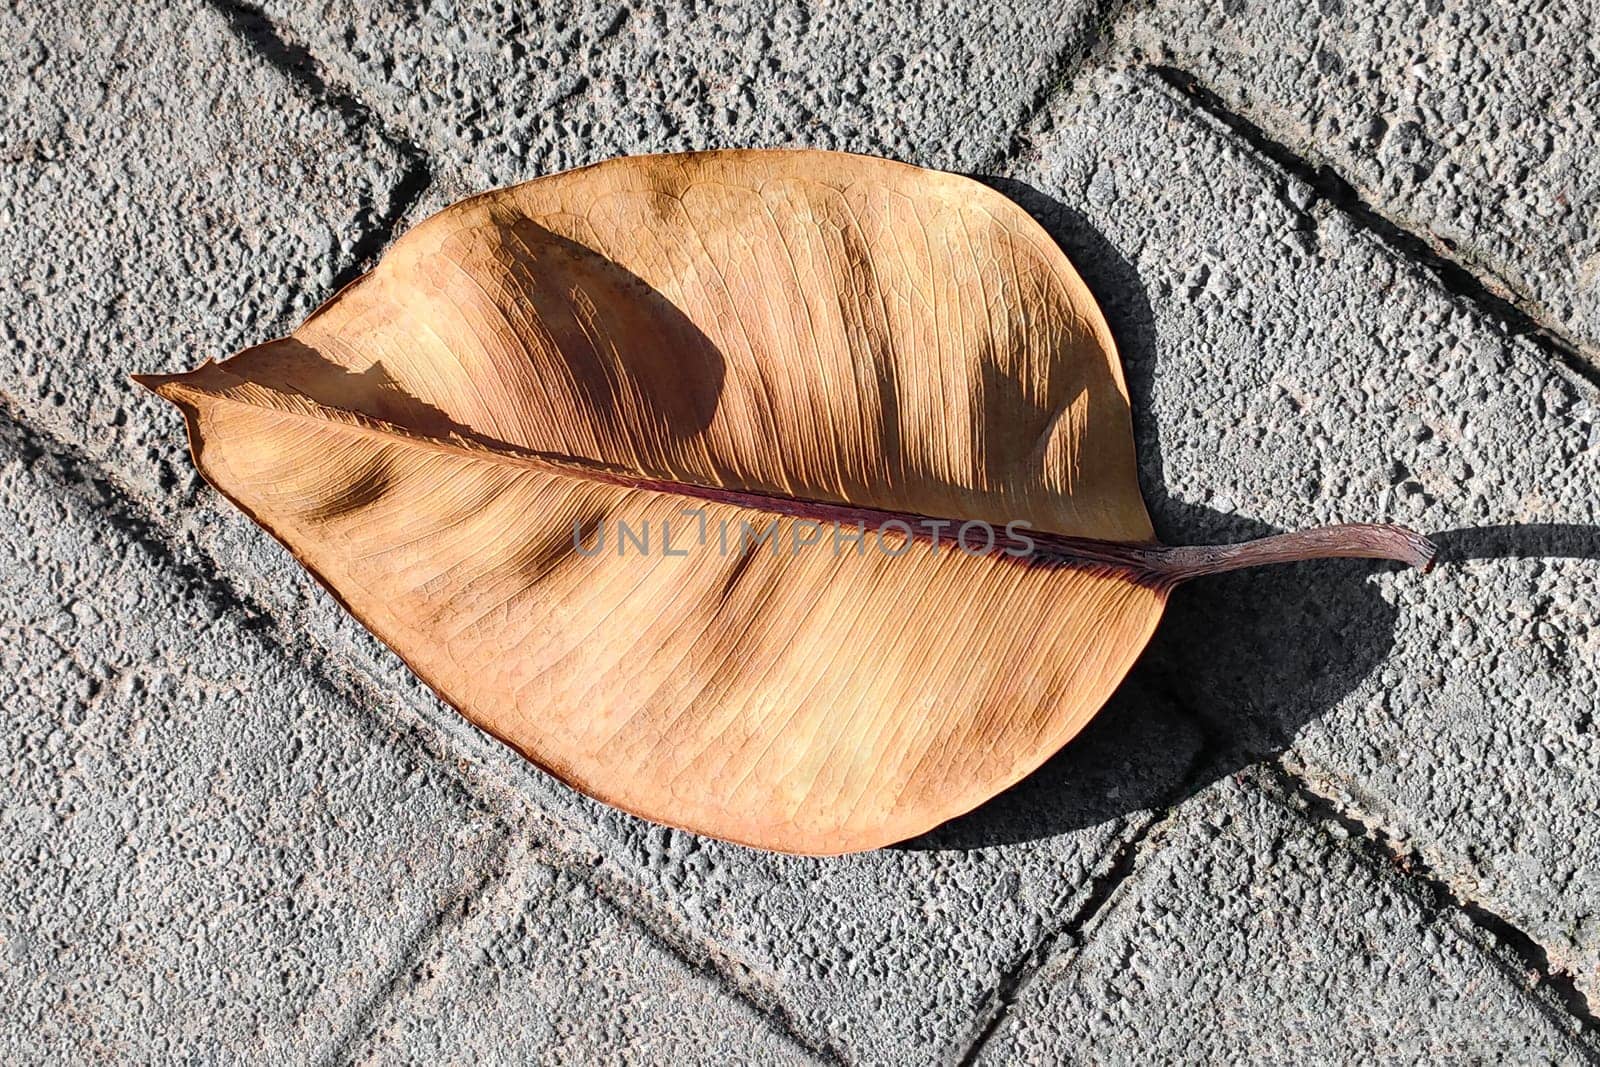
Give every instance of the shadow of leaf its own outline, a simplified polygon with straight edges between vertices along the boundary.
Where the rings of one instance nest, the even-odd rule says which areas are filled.
[[[1331,559],[1248,571],[1197,581],[1178,589],[1155,636],[1131,674],[1093,723],[1033,776],[967,815],[901,847],[924,849],[987,847],[1045,838],[1088,827],[1141,809],[1177,803],[1215,781],[1286,748],[1304,727],[1337,705],[1384,663],[1393,648],[1397,609],[1384,599],[1372,577],[1395,565]],[[1123,359],[1133,411],[1141,484],[1159,539],[1170,544],[1226,543],[1281,533],[1276,527],[1175,500],[1166,490],[1159,422],[1152,416],[1154,387],[1163,358],[1148,297],[1133,267],[1084,217],[1026,184],[1005,179],[981,178],[1028,210],[1067,252],[1107,315]],[[1442,564],[1466,560],[1558,557],[1600,559],[1600,527],[1546,524],[1454,530],[1434,535]],[[1170,745],[1188,743],[1189,759],[1174,759]]]

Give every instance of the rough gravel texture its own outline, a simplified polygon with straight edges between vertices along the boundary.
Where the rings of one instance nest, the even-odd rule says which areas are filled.
[[[1597,106],[1592,26],[1553,7],[1479,11],[1445,0],[1403,12],[1343,3],[1034,6],[604,5],[150,3],[26,4],[0,20],[0,477],[0,706],[6,719],[0,869],[0,1060],[863,1062],[1437,1059],[1600,1059],[1600,753],[1594,725],[1600,682],[1600,431],[1590,161]],[[405,224],[465,193],[629,151],[787,144],[855,149],[984,174],[1046,223],[1103,301],[1127,363],[1147,499],[1167,541],[1214,542],[1324,522],[1389,518],[1440,533],[1444,562],[1428,577],[1364,563],[1315,564],[1212,580],[1182,590],[1137,671],[1083,737],[1013,792],[924,840],[869,855],[823,861],[771,856],[654,827],[579,797],[462,723],[256,529],[198,481],[172,411],[128,385],[128,371],[179,369],[284,331],[371,261]],[[1570,344],[1507,336],[1496,292]]]
[[[1250,775],[1206,789],[1148,841],[1145,855],[1085,933],[1086,943],[1061,947],[1021,992],[1009,1017],[985,1047],[980,1062],[992,1064],[1057,1063],[1065,1052],[1084,1062],[1373,1063],[1581,1062],[1593,1053],[1553,1003],[1523,994],[1514,962],[1482,944],[1482,934],[1431,902],[1327,826],[1310,826],[1292,803]]]
[[[1283,5],[1266,0],[1159,0],[1122,27],[1148,58],[1190,74],[1242,117],[1313,165],[1330,167],[1366,205],[1470,268],[1479,280],[1522,306],[1542,325],[1572,340],[1600,367],[1600,232],[1593,224],[1600,196],[1600,32],[1593,9],[1584,3],[1484,4],[1461,0],[1394,5],[1370,0],[1331,0]]]

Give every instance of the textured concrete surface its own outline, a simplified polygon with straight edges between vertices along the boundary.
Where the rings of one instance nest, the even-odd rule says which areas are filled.
[[[1600,497],[1600,391],[1524,341],[1513,340],[1196,112],[1156,78],[1130,73],[1088,79],[1043,116],[1018,179],[1067,206],[1053,221],[1069,251],[1124,303],[1113,320],[1140,404],[1142,477],[1163,539],[1201,543],[1329,522],[1393,518],[1439,534],[1445,560],[1432,576],[1349,563],[1297,566],[1216,579],[1181,591],[1144,663],[1221,734],[1260,754],[1287,743],[1320,785],[1420,855],[1459,892],[1528,931],[1591,995],[1600,991],[1600,741],[1592,728],[1600,685]]]
[[[1288,799],[1266,790],[1253,775],[1206,789],[1147,842],[1141,860],[1086,933],[1086,943],[1063,947],[1022,990],[1011,1014],[983,1050],[983,1064],[1057,1063],[1066,1055],[1083,1062],[1372,1063],[1580,1062],[1593,1054],[1554,1004],[1522,994],[1512,961],[1484,948],[1471,928],[1436,907],[1350,844],[1336,829],[1310,824]]]
[[[1507,338],[1485,293],[1505,289],[1538,321],[1582,342],[1590,296],[1584,181],[1595,91],[1560,72],[1593,66],[1584,31],[1546,11],[1477,13],[1436,4],[1403,17],[1301,4],[1249,22],[1176,3],[992,10],[953,1],[916,9],[671,4],[563,9],[357,3],[250,6],[33,6],[0,14],[0,290],[21,295],[0,313],[0,502],[13,517],[3,538],[7,828],[0,984],[20,1009],[0,1034],[6,1059],[499,1059],[955,1061],[974,1055],[1062,1059],[1080,1039],[1109,1060],[1185,1055],[1185,1040],[1222,1058],[1485,1057],[1514,1039],[1548,1059],[1593,1058],[1600,961],[1595,715],[1600,397],[1547,343]],[[1087,734],[1012,794],[908,847],[826,862],[770,856],[653,827],[575,796],[459,722],[262,535],[197,481],[172,413],[128,387],[127,371],[181,368],[289,327],[422,213],[466,192],[615,154],[723,144],[814,144],[985,172],[1050,226],[1101,296],[1129,366],[1147,497],[1167,540],[1221,541],[1317,522],[1387,517],[1441,531],[1447,562],[1427,578],[1363,564],[1322,564],[1215,580],[1183,590],[1143,664]],[[1332,46],[1351,77],[1293,64],[1309,33]],[[1426,236],[1456,268],[1437,278],[1386,220]],[[1353,150],[1340,134],[1375,98],[1382,143]],[[1131,55],[1134,44],[1217,93],[1201,100]],[[1293,177],[1335,165],[1371,207]],[[1157,984],[1131,989],[1122,963],[1155,942]],[[1335,814],[1376,841],[1355,850],[1327,839]],[[1260,782],[1320,801],[1310,809],[1262,797]],[[1263,759],[1274,769],[1242,786],[1212,785]],[[1403,64],[1404,32],[1421,33],[1428,53]],[[1107,1012],[1066,1020],[1062,1004]]]
[[[681,959],[594,891],[586,879],[520,856],[516,874],[499,893],[463,919],[437,953],[420,960],[406,995],[393,1000],[360,1055],[370,1063],[708,1064],[731,1063],[794,1064],[821,1062],[753,1007],[728,995],[715,980]]]
[[[1089,0],[985,6],[947,0],[907,6],[859,4],[844,8],[795,2],[629,4],[556,2],[523,8],[476,0],[414,4],[322,0],[316,4],[268,3],[264,8],[294,42],[306,44],[338,80],[372,102],[389,123],[434,150],[443,171],[460,172],[470,185],[504,184],[622,154],[720,147],[805,145],[886,154],[953,169],[976,168],[1001,149],[1037,94],[1048,88],[1059,67],[1092,40],[1103,16]]]
[[[209,600],[136,533],[111,523],[45,459],[25,456],[9,432],[0,438],[0,705],[4,718],[0,784],[0,982],[0,1057],[9,1062],[158,1062],[185,1059],[306,1061],[336,1051],[450,903],[499,869],[504,833],[443,764],[339,700],[258,635],[238,610]]]
[[[1286,5],[1260,0],[1156,0],[1140,16],[1123,22],[1127,37],[1151,59],[1190,74],[1237,113],[1313,165],[1329,165],[1372,208],[1472,269],[1478,279],[1526,308],[1537,321],[1580,344],[1593,360],[1600,351],[1600,235],[1593,223],[1600,201],[1600,98],[1600,26],[1591,7],[1583,3],[1479,4],[1464,0],[1392,5],[1368,0],[1324,0]]]
[[[0,80],[6,85],[0,129],[0,289],[9,294],[0,359],[0,390],[13,409],[26,409],[36,424],[98,457],[112,457],[130,483],[154,492],[192,479],[185,449],[165,426],[140,415],[126,374],[138,369],[182,369],[294,324],[321,301],[369,227],[388,211],[401,157],[371,131],[314,102],[231,33],[227,20],[200,3],[121,3],[99,0],[87,5],[43,2],[9,7],[1,18]]]

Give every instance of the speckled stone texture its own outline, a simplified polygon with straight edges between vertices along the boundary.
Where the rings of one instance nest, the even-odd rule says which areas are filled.
[[[1180,591],[1143,665],[1247,759],[1285,746],[1320,788],[1416,852],[1460,893],[1527,930],[1592,995],[1600,990],[1600,736],[1593,725],[1600,685],[1600,391],[1527,342],[1511,339],[1367,233],[1237,143],[1154,77],[1135,72],[1090,78],[1054,105],[1031,134],[1031,155],[1010,172],[1045,198],[1035,202],[1109,304],[1134,392],[1145,491],[1164,541],[1212,542],[1321,523],[1389,518],[1438,533],[1443,562],[1431,576],[1345,561],[1274,569],[1210,580]]]
[[[1594,1055],[1556,1004],[1523,994],[1514,962],[1484,947],[1476,931],[1423,897],[1336,832],[1308,825],[1300,811],[1253,776],[1225,780],[1197,796],[1150,841],[1146,856],[1113,896],[1080,945],[1063,946],[1020,992],[1015,1008],[982,1052],[981,1064],[1204,1062],[1253,1063],[1391,1063],[1582,1062]]]
[[[1483,4],[1465,0],[1396,4],[1367,0],[1322,0],[1284,4],[1264,0],[1159,0],[1121,26],[1147,57],[1193,76],[1234,111],[1314,165],[1329,165],[1369,206],[1471,268],[1480,280],[1523,306],[1541,323],[1600,359],[1600,239],[1594,220],[1600,201],[1600,24],[1588,3]]]
[[[315,52],[343,83],[358,87],[390,123],[434,150],[443,171],[461,170],[470,185],[504,184],[622,154],[725,147],[809,146],[884,154],[951,169],[977,168],[1002,149],[1036,96],[1050,88],[1060,69],[1097,39],[1104,14],[1088,0],[987,6],[949,0],[913,5],[856,4],[845,8],[796,2],[630,4],[551,2],[512,6],[484,0],[411,4],[323,0],[310,4],[268,2],[266,13]]]
[[[1599,100],[1591,18],[1556,6],[1473,8],[1445,0],[1406,10],[1327,2],[1059,6],[734,4],[522,5],[364,2],[64,5],[48,0],[0,14],[0,440],[0,705],[6,718],[0,809],[0,1060],[51,1061],[1050,1062],[1595,1059],[1600,987],[1600,677],[1600,398],[1596,388],[1592,144]],[[127,383],[130,370],[177,370],[283,332],[370,262],[402,227],[461,195],[616,154],[724,145],[834,146],[983,174],[1045,222],[1101,298],[1127,363],[1147,499],[1167,541],[1225,541],[1324,522],[1391,518],[1438,534],[1444,561],[1429,577],[1360,562],[1311,564],[1204,581],[1183,590],[1130,680],[1085,734],[1018,789],[923,840],[869,855],[823,861],[766,855],[641,823],[574,794],[461,722],[191,469],[177,417]],[[1569,344],[1506,335],[1496,291]],[[1401,231],[1418,234],[1455,273],[1431,274]]]
[[[526,1064],[749,1063],[785,1065],[825,1063],[783,1032],[780,1023],[725,993],[714,978],[672,953],[597,893],[585,879],[526,857],[517,857],[517,872],[498,895],[464,918],[448,941],[418,964],[404,995],[392,1001],[359,1056],[366,1062],[383,1064],[512,1062]]]
[[[7,1062],[308,1061],[335,1052],[450,903],[497,871],[505,834],[444,764],[310,678],[235,607],[217,604],[134,530],[106,520],[94,497],[6,434],[0,436],[0,885],[0,1055]]]
[[[0,290],[9,294],[0,350],[0,395],[38,426],[94,456],[107,458],[128,483],[155,494],[192,478],[184,443],[143,412],[127,375],[134,370],[181,370],[292,326],[319,303],[367,230],[389,210],[401,160],[396,150],[360,126],[314,101],[233,35],[225,18],[200,3],[46,2],[8,8],[0,57],[5,161],[0,182]]]

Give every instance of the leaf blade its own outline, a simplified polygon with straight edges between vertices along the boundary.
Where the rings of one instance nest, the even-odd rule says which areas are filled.
[[[1125,387],[1103,320],[1060,253],[1028,259],[981,225],[999,194],[942,174],[929,219],[960,212],[947,191],[978,201],[982,218],[959,217],[963,238],[1050,273],[1043,288],[1018,269],[1013,291],[1049,305],[1022,328],[974,304],[972,269],[948,277],[892,278],[867,240],[838,257],[804,235],[779,242],[845,271],[808,293],[778,285],[784,313],[753,300],[741,311],[689,287],[780,269],[731,245],[758,209],[746,191],[720,227],[699,226],[696,247],[727,245],[722,258],[662,254],[676,231],[643,207],[704,194],[708,164],[723,186],[753,165],[797,219],[826,218],[831,199],[814,189],[820,156],[839,196],[890,175],[915,185],[931,172],[826,153],[783,153],[778,180],[761,152],[679,162],[643,182],[624,160],[466,202],[405,238],[376,269],[287,338],[154,387],[184,408],[201,472],[293,551],[367,625],[466,716],[583,791],[643,816],[761,847],[818,854],[874,847],[923,832],[1022,778],[1081,728],[1130,666],[1159,619],[1166,592],[1114,568],[1024,565],[911,545],[905,554],[585,558],[572,550],[572,522],[670,523],[683,501],[669,492],[600,483],[515,462],[525,451],[560,453],[654,479],[1000,523],[1019,518],[1062,533],[1147,540],[1150,528],[1135,483]],[[905,329],[936,344],[931,354],[895,341],[886,309],[895,306],[959,310],[961,329],[941,339],[938,313]],[[599,230],[648,232],[658,252],[629,256]],[[607,205],[617,223],[573,222],[578,196]],[[712,523],[749,521],[752,508],[701,500]],[[806,351],[781,349],[779,335],[805,318]],[[1004,234],[1038,227],[1005,200]],[[1008,305],[1003,276],[986,281]],[[910,300],[919,283],[939,299]]]

